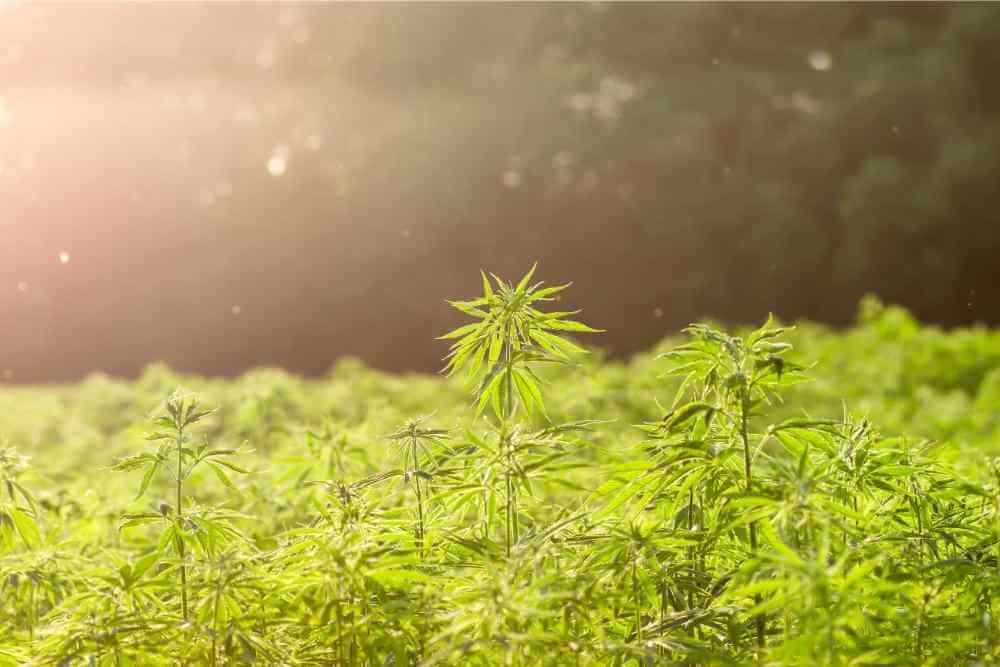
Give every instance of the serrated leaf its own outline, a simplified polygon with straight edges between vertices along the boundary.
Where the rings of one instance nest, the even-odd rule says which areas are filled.
[[[381,585],[387,587],[404,588],[408,588],[416,584],[428,584],[434,581],[430,576],[422,572],[416,570],[397,568],[385,568],[373,570],[368,572],[367,576]]]
[[[159,462],[156,461],[149,465],[142,479],[139,490],[136,496],[136,499],[142,497],[148,488],[153,478],[159,467]]]
[[[215,475],[222,484],[231,490],[238,491],[238,489],[220,465],[215,462],[209,461],[209,465],[215,474]]]
[[[35,519],[16,506],[10,505],[7,509],[14,526],[22,541],[30,548],[34,548],[38,546],[41,540],[39,530]]]

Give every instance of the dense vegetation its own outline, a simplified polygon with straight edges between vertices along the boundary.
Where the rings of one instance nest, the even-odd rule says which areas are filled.
[[[232,381],[180,375],[155,365],[133,383],[96,375],[74,386],[4,389],[0,395],[0,429],[8,447],[0,452],[0,660],[12,664],[407,664],[606,665],[769,663],[794,664],[987,664],[1000,659],[1000,628],[994,609],[1000,590],[1000,469],[990,457],[1000,452],[1000,332],[986,329],[940,330],[921,326],[904,311],[866,299],[854,327],[839,333],[807,322],[788,330],[771,320],[753,331],[698,325],[625,363],[610,363],[578,345],[600,341],[572,312],[553,310],[567,292],[524,279],[512,284],[484,275],[480,297],[452,303],[470,322],[447,335],[449,377],[386,375],[345,360],[321,380],[308,380],[273,369],[258,369]]]

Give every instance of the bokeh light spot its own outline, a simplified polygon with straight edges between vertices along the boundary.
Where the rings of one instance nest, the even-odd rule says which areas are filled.
[[[288,164],[291,152],[288,146],[282,143],[275,146],[271,156],[267,163],[267,171],[273,176],[278,177],[284,174],[288,168]]]
[[[809,66],[816,71],[827,71],[831,69],[833,65],[833,60],[832,56],[828,51],[822,50],[817,50],[810,53],[808,57]]]

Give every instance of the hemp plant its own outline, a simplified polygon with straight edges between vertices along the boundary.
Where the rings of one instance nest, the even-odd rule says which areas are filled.
[[[19,482],[19,477],[28,467],[28,459],[12,448],[1,448],[0,453],[0,545],[9,551],[17,540],[29,548],[36,547],[40,541],[40,533],[36,520],[37,510],[34,496]]]
[[[682,431],[692,433],[700,418],[705,427],[699,434],[705,444],[737,445],[742,457],[742,490],[747,497],[755,494],[754,463],[756,451],[751,441],[751,421],[763,406],[780,400],[778,389],[801,379],[801,367],[786,360],[783,355],[791,349],[791,344],[777,340],[789,329],[775,326],[770,316],[766,323],[745,337],[733,336],[704,324],[691,325],[685,330],[693,340],[667,353],[666,357],[679,363],[670,373],[684,378],[672,409],[660,422],[667,433]],[[751,558],[755,556],[759,547],[757,525],[751,514],[747,526]],[[756,619],[756,635],[758,646],[765,646],[766,617],[760,614]],[[687,517],[694,517],[693,486],[689,481]],[[695,399],[683,405],[677,404],[686,397]]]
[[[426,537],[426,499],[430,497],[431,485],[436,476],[449,475],[452,471],[440,468],[441,458],[435,450],[441,447],[448,436],[448,431],[441,429],[428,428],[423,425],[428,417],[417,417],[407,421],[386,437],[397,445],[401,467],[376,473],[349,485],[340,484],[340,488],[357,490],[396,478],[401,477],[406,484],[413,483],[417,503],[416,522],[414,528],[414,537],[418,554],[423,555]],[[336,482],[319,482],[330,491],[334,491]],[[337,488],[338,493],[343,497],[343,491]]]
[[[754,463],[773,430],[756,437],[751,426],[755,418],[767,417],[763,408],[780,400],[779,389],[802,379],[803,368],[783,358],[792,346],[778,340],[787,329],[775,326],[769,317],[768,322],[745,337],[731,335],[701,323],[686,328],[691,340],[662,355],[676,364],[667,374],[682,377],[672,405],[659,420],[641,425],[648,437],[643,445],[648,463],[614,494],[595,518],[602,519],[623,506],[633,508],[626,516],[653,509],[664,511],[678,538],[686,539],[690,546],[675,555],[675,567],[690,573],[686,580],[663,581],[665,595],[674,602],[678,612],[699,612],[716,604],[733,574],[728,571],[711,571],[709,566],[732,537],[749,547],[747,559],[755,559],[761,546],[757,522],[771,511],[771,505],[760,500],[769,492],[757,482]],[[766,632],[766,615],[754,615],[756,646],[763,648]],[[804,430],[813,426],[809,420],[795,421]],[[761,596],[754,594],[754,605],[760,605]]]
[[[12,448],[0,448],[0,557],[13,551],[18,541],[28,550],[28,554],[17,559],[22,567],[12,568],[0,559],[0,594],[11,595],[14,609],[18,608],[18,595],[22,580],[28,591],[24,619],[29,631],[29,636],[33,639],[37,616],[36,592],[42,583],[39,569],[32,561],[38,560],[31,552],[41,544],[41,534],[36,520],[38,511],[34,497],[19,481],[20,476],[28,469],[28,459]],[[0,619],[5,610],[0,605]]]
[[[413,483],[417,501],[417,524],[415,528],[415,535],[418,553],[423,554],[426,537],[424,498],[430,496],[430,485],[434,478],[435,454],[431,448],[441,445],[448,434],[446,430],[423,427],[424,418],[416,418],[408,421],[387,437],[399,445],[402,456],[402,473],[404,481]]]
[[[518,540],[517,477],[523,474],[523,467],[518,459],[517,426],[518,406],[529,415],[537,410],[545,414],[540,380],[533,367],[541,363],[568,363],[574,355],[584,353],[584,349],[562,336],[559,332],[595,333],[601,331],[569,318],[580,311],[540,311],[537,306],[557,300],[559,294],[572,283],[543,288],[543,282],[531,282],[537,267],[536,263],[516,285],[491,274],[493,285],[485,272],[481,272],[483,295],[472,300],[447,302],[454,308],[478,321],[460,327],[439,338],[452,341],[444,372],[450,376],[462,376],[475,387],[476,416],[483,413],[487,406],[491,407],[499,444],[498,451],[504,482],[505,550],[509,560],[512,546]]]
[[[136,455],[122,459],[113,467],[120,472],[141,469],[145,470],[136,499],[144,495],[159,470],[167,470],[173,478],[175,506],[161,501],[158,513],[124,514],[120,524],[122,528],[161,520],[169,524],[160,539],[161,552],[166,545],[173,545],[178,562],[182,617],[185,622],[189,619],[186,539],[190,539],[192,531],[200,543],[211,550],[220,537],[230,536],[236,532],[224,519],[201,511],[185,515],[185,483],[196,469],[204,465],[211,469],[226,487],[235,488],[227,471],[242,473],[248,472],[229,459],[240,451],[235,449],[213,449],[206,443],[192,445],[191,428],[213,412],[202,409],[198,399],[175,391],[165,402],[165,413],[152,420],[158,430],[148,435],[147,440],[159,443],[155,452]]]

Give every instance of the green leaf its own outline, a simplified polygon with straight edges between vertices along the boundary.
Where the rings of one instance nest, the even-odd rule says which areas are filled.
[[[437,337],[437,340],[447,340],[460,338],[476,331],[482,327],[482,323],[477,322],[461,326],[441,336]]]
[[[24,543],[30,548],[34,548],[38,546],[41,540],[39,530],[34,518],[16,506],[10,505],[8,508],[9,515],[13,522],[14,527]]]
[[[820,419],[792,418],[784,421],[776,425],[771,426],[769,430],[773,433],[787,429],[829,428],[837,425],[840,422],[830,419]]]
[[[529,414],[532,410],[533,406],[537,406],[544,414],[545,410],[541,393],[537,384],[533,378],[528,374],[518,369],[514,369],[512,373],[514,378],[518,393]]]
[[[146,513],[126,514],[122,515],[119,521],[119,530],[126,528],[147,524],[163,520],[163,515],[155,513],[148,512]]]
[[[577,354],[585,354],[586,350],[556,335],[547,333],[539,329],[532,329],[529,336],[534,340],[545,350],[559,357],[567,359]]]
[[[385,568],[370,571],[367,576],[381,585],[386,587],[395,588],[408,588],[416,584],[431,584],[434,580],[430,576],[422,572],[414,570],[397,568]]]
[[[715,406],[706,402],[694,401],[684,405],[672,412],[667,420],[667,426],[672,429],[680,426],[699,414],[716,410]]]
[[[155,463],[158,460],[152,454],[141,454],[125,457],[120,459],[112,466],[112,470],[123,472],[127,472],[141,468],[151,462]]]
[[[555,330],[575,332],[598,333],[603,333],[604,330],[592,328],[588,325],[578,322],[570,320],[556,320],[545,321],[541,326],[548,330]]]
[[[136,499],[142,497],[148,488],[153,478],[159,467],[159,462],[157,461],[149,465],[142,479],[139,490],[136,496]]]
[[[593,519],[595,522],[600,521],[610,516],[619,508],[635,497],[647,487],[660,479],[657,475],[648,474],[639,477],[625,484],[605,506],[596,512]]]
[[[483,292],[485,298],[490,299],[494,296],[494,293],[487,276],[485,271],[482,270],[480,271],[482,280]]]
[[[197,412],[193,412],[197,405],[195,402],[191,407],[186,417],[185,426],[193,424],[198,422],[205,417],[213,413],[215,410],[205,410]]]
[[[489,315],[488,312],[482,310],[473,305],[475,302],[452,301],[448,301],[449,305],[450,305],[461,312],[468,315],[482,319],[486,319]]]
[[[488,359],[490,365],[496,364],[500,358],[504,341],[499,330],[494,332],[491,338],[490,343]]]
[[[238,491],[238,489],[220,465],[216,462],[208,461],[209,465],[221,483],[228,488],[235,491]]]
[[[804,562],[800,556],[778,536],[770,522],[766,521],[761,521],[758,525],[758,529],[765,542],[778,552],[791,565],[795,567],[804,567]]]
[[[141,557],[135,561],[135,563],[132,569],[132,575],[135,581],[136,580],[140,579],[144,573],[157,563],[161,555],[155,551],[153,551],[145,556]]]
[[[217,464],[223,466],[232,471],[237,472],[243,474],[250,474],[251,471],[240,466],[230,461],[223,459],[213,459],[212,463]]]
[[[495,394],[499,394],[498,393],[505,374],[501,371],[496,369],[493,376],[481,392],[477,404],[477,416],[480,414],[488,402],[492,399]]]
[[[537,262],[535,262],[529,271],[525,275],[518,284],[514,290],[518,293],[523,293],[528,284],[528,283],[535,272],[537,268]]]
[[[571,282],[560,285],[545,288],[532,292],[531,297],[531,302],[542,300],[549,300],[550,297],[564,290],[573,284]]]
[[[485,345],[480,345],[477,348],[468,366],[467,374],[466,375],[467,381],[471,381],[475,379],[482,365],[487,349]]]
[[[158,543],[157,551],[162,554],[174,543],[176,532],[176,525],[172,523],[161,533]]]

